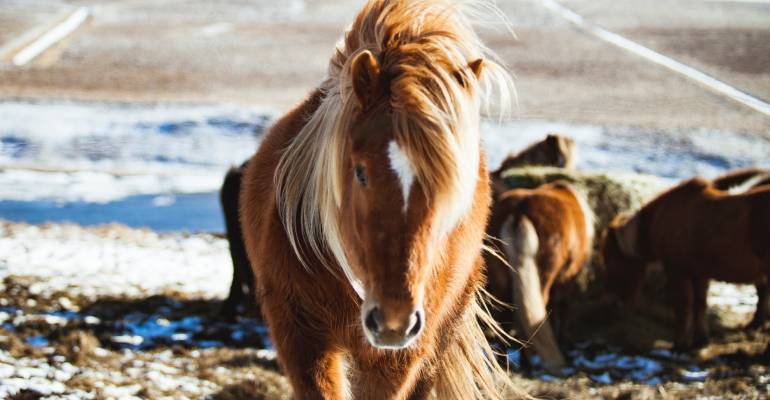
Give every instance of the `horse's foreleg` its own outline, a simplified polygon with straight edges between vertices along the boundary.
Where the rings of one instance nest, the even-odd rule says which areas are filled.
[[[315,339],[308,337],[300,339],[288,334],[281,339],[282,345],[277,347],[282,367],[290,380],[294,393],[294,399],[322,399],[327,400],[344,398],[346,379],[346,373],[343,361],[343,356],[339,352],[321,348],[308,344]]]
[[[684,276],[680,274],[669,274],[669,289],[671,292],[674,303],[676,326],[674,344],[674,348],[681,350],[689,349],[692,344],[692,314],[694,301],[694,297],[692,279],[688,276]]]
[[[709,280],[705,278],[699,277],[692,280],[693,284],[694,306],[695,335],[694,342],[695,346],[700,347],[707,344],[709,341],[709,332],[707,316],[707,294],[709,286]]]
[[[233,268],[233,276],[229,294],[222,306],[222,314],[229,319],[233,319],[237,316],[239,307],[247,305],[255,305],[254,279],[246,252],[239,217],[239,198],[241,186],[241,181],[246,163],[239,168],[233,168],[227,174],[220,192],[220,200],[225,219],[226,234],[229,245]]]
[[[424,375],[419,378],[418,379],[411,394],[408,396],[408,400],[421,400],[428,399],[435,384],[435,377],[434,373],[429,375]]]
[[[278,354],[280,363],[292,386],[295,399],[327,400],[344,398],[345,389],[347,378],[342,354],[327,343],[319,333],[311,330],[295,322],[297,318],[296,314],[284,304],[274,304],[266,297],[263,312],[268,324],[273,342]]]
[[[747,327],[750,329],[758,329],[762,327],[767,319],[768,315],[770,312],[770,300],[768,282],[767,278],[765,278],[760,282],[756,283],[756,290],[758,299],[755,313],[751,321]]]
[[[429,398],[432,389],[435,381],[435,374],[432,370],[426,371],[418,358],[410,356],[398,357],[400,358],[384,357],[375,361],[357,363],[356,369],[355,382],[352,389],[354,399],[373,400],[385,399],[402,400],[420,400]]]

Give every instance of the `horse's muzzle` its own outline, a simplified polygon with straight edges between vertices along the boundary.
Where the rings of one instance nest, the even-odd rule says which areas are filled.
[[[405,311],[393,311],[389,312],[377,305],[373,305],[366,310],[362,315],[364,331],[369,342],[375,347],[382,349],[401,349],[410,345],[418,336],[422,332],[424,325],[424,312],[422,307]]]

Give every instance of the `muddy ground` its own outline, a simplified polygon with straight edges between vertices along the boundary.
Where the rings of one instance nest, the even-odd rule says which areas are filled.
[[[153,252],[142,255],[142,251],[179,242],[177,251],[190,253],[187,243],[194,243],[200,254],[214,254],[206,263],[227,259],[223,239],[207,234],[162,234],[116,226],[85,228],[72,225],[32,225],[3,223],[0,232],[0,273],[4,277],[0,289],[0,396],[13,399],[64,398],[147,398],[278,399],[291,398],[290,389],[277,364],[266,331],[256,315],[247,312],[237,321],[226,321],[219,317],[221,297],[230,277],[227,265],[208,265],[215,288],[199,290],[198,266],[162,255],[165,271],[158,272],[172,279],[145,276],[145,282],[130,275],[135,263],[146,265]],[[567,351],[572,363],[565,378],[558,378],[536,369],[529,374],[517,369],[517,346],[509,350],[513,380],[541,398],[766,398],[770,396],[770,358],[762,353],[770,337],[768,330],[748,331],[741,328],[749,319],[755,297],[751,287],[715,283],[709,293],[713,344],[689,355],[669,351],[673,315],[668,308],[647,300],[636,310],[605,305],[588,295],[572,303],[571,343]],[[92,255],[80,263],[102,265],[103,274],[78,281],[76,270],[70,277],[64,268],[51,277],[62,254],[49,246],[66,238],[92,248]],[[124,286],[114,284],[114,279],[124,276]]]

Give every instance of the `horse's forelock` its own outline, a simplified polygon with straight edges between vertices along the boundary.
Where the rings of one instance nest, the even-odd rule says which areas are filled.
[[[441,231],[448,231],[471,206],[478,174],[480,152],[478,132],[479,100],[488,98],[491,91],[498,91],[502,110],[508,108],[512,85],[510,76],[480,41],[463,12],[471,2],[444,0],[377,0],[369,2],[358,16],[330,61],[329,74],[320,87],[325,95],[323,103],[284,152],[276,173],[279,210],[294,250],[307,266],[300,252],[299,237],[331,271],[337,264],[355,287],[357,283],[343,249],[339,227],[339,209],[342,196],[344,173],[342,166],[344,144],[361,108],[353,88],[352,64],[357,55],[367,50],[375,57],[387,83],[383,101],[387,101],[391,112],[396,143],[410,159],[418,180],[427,194],[446,198],[447,225]],[[484,58],[484,73],[478,78],[468,65],[479,58]]]
[[[387,84],[387,101],[392,112],[395,141],[410,159],[425,195],[429,198],[435,196],[446,205],[448,225],[440,230],[446,231],[469,209],[475,189],[479,159],[478,115],[480,110],[477,98],[485,95],[486,90],[493,87],[501,93],[506,100],[512,86],[508,75],[481,43],[462,11],[467,4],[462,2],[430,0],[421,2],[399,1],[380,1],[371,6],[371,12],[358,18],[346,36],[347,61],[332,64],[345,66],[361,51],[371,51],[379,61],[384,80]],[[481,79],[469,65],[484,56],[485,79]],[[344,75],[353,69],[348,66],[340,70],[340,86],[347,87],[356,77]],[[356,101],[354,96],[344,96],[343,101]],[[337,56],[346,57],[346,51],[340,51]],[[342,118],[353,118],[352,114],[346,114]]]

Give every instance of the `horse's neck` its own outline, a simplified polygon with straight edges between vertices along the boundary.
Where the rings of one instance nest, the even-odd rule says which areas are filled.
[[[284,151],[299,133],[318,109],[322,103],[324,95],[320,88],[316,88],[302,101],[275,122],[269,133],[262,142],[260,146],[260,152],[266,162],[264,173],[269,175],[272,180],[274,172],[280,160],[281,155]]]

